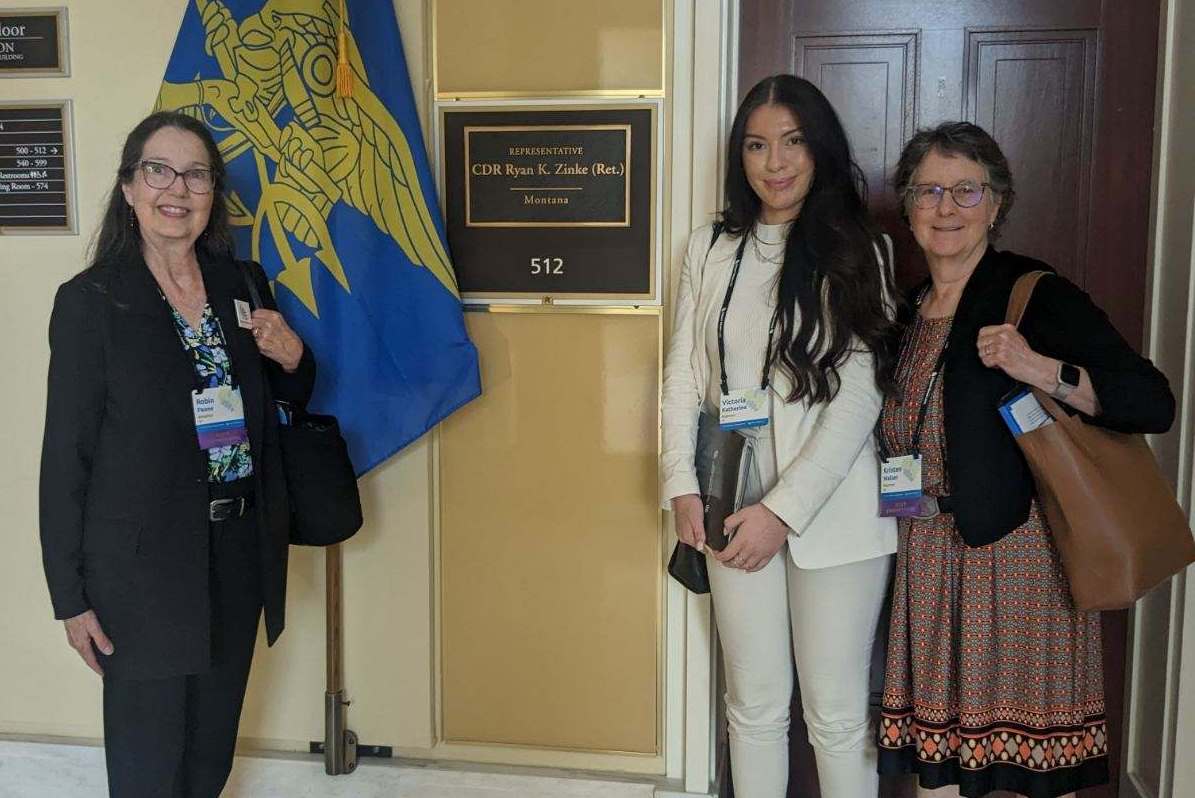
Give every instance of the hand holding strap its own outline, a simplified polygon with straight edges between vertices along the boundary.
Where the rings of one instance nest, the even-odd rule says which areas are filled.
[[[1018,328],[1038,281],[1043,277],[1051,274],[1043,269],[1022,274],[1017,280],[1010,295],[1006,313],[1005,322]],[[1055,419],[1064,418],[1068,416],[1066,412],[1051,395],[1038,388],[1030,386],[1033,393],[1044,409]]]

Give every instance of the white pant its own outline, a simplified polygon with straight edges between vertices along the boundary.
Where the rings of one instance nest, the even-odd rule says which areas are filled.
[[[891,555],[823,569],[800,569],[791,561],[786,544],[764,568],[754,574],[727,567],[708,557],[711,591],[726,670],[726,703],[735,798],[784,798],[788,777],[788,735],[792,681],[792,655],[795,659],[809,739],[815,752],[822,798],[875,798],[878,793],[874,732],[869,712],[869,676],[872,648],[892,562]]]

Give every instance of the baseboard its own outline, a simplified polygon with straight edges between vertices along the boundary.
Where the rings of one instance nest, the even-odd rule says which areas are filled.
[[[101,737],[15,732],[1,732],[0,737],[0,742],[24,742],[57,745],[67,745],[97,747],[103,747],[103,738]]]
[[[514,795],[530,798],[592,798],[598,794],[612,798],[713,798],[676,790],[677,783],[656,778],[637,778],[626,774],[612,780],[603,774],[583,775],[566,771],[547,775],[540,769],[490,767],[470,768],[456,762],[442,767],[427,762],[407,763],[395,759],[365,761],[350,775],[331,777],[325,775],[321,756],[275,751],[266,755],[238,756],[225,794],[242,798],[288,798],[300,794],[318,794],[327,798],[377,798],[398,794],[413,798],[465,794],[482,798],[509,798]],[[56,798],[87,798],[104,793],[105,765],[103,748],[88,745],[37,743],[27,741],[0,741],[0,769],[4,774],[3,795],[40,796],[52,795]]]

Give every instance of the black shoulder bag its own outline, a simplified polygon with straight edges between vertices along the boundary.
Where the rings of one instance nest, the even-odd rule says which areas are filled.
[[[279,436],[281,457],[290,503],[290,542],[297,545],[327,546],[346,541],[362,527],[363,519],[356,475],[335,416],[308,413],[305,407],[278,414],[289,418],[289,423],[280,417]],[[237,261],[248,290],[253,308],[264,308],[259,291],[246,265]]]

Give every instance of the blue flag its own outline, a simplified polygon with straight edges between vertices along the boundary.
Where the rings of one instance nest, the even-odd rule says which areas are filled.
[[[279,308],[315,354],[319,373],[311,409],[338,416],[358,474],[365,473],[480,393],[477,353],[465,330],[455,276],[447,254],[443,228],[391,0],[349,0],[343,28],[337,0],[189,0],[156,106],[178,110],[202,120],[214,135],[228,167],[228,205],[240,256],[259,261],[273,281]],[[352,71],[349,96],[336,93],[338,54],[343,55],[342,72]]]

